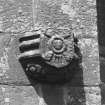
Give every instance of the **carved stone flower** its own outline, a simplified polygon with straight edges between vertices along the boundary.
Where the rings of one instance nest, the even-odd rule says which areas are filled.
[[[63,67],[69,64],[72,59],[73,59],[74,55],[74,41],[73,34],[71,33],[65,35],[63,34],[58,32],[58,33],[51,31],[51,28],[49,32],[49,29],[47,33],[49,34],[44,33],[46,34],[41,38],[41,42],[42,56],[44,60],[45,58],[46,62],[47,63],[58,68]]]

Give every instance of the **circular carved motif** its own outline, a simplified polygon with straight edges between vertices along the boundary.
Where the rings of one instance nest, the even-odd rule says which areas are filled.
[[[28,64],[26,70],[27,71],[29,71],[33,73],[34,72],[35,72],[39,73],[41,70],[41,66],[37,64]]]
[[[63,67],[68,65],[73,58],[74,56],[74,39],[73,34],[66,35],[62,35],[54,33],[56,34],[52,35],[47,35],[45,34],[41,39],[41,46],[40,44],[42,51],[41,49],[42,53],[42,58],[46,60],[45,61],[46,63],[56,67],[58,68]]]
[[[64,39],[63,38],[56,35],[57,36],[53,36],[49,41],[49,47],[53,52],[57,54],[58,52],[59,54],[62,53],[65,49]]]
[[[59,39],[55,39],[55,41],[54,39],[52,43],[54,48],[54,49],[59,50],[61,50],[63,46],[63,41]]]

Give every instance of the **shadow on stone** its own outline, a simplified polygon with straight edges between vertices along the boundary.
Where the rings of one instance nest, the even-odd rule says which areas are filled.
[[[99,50],[100,64],[100,75],[101,83],[103,84],[100,84],[101,92],[101,99],[102,103],[101,101],[102,105],[104,105],[105,103],[105,0],[97,0],[97,11],[98,17],[97,15],[98,19],[98,25],[97,23],[98,29],[98,36],[99,46]]]
[[[35,90],[41,98],[43,98],[45,103],[48,105],[78,105],[83,105],[84,102],[84,105],[85,105],[85,95],[83,83],[83,71],[81,66],[80,65],[82,61],[82,56],[80,51],[78,47],[75,46],[75,51],[76,53],[79,57],[79,59],[73,59],[71,63],[68,66],[58,69],[47,64],[41,59],[43,58],[38,57],[26,59],[20,60],[20,62],[27,76],[30,81],[30,82],[35,89]],[[28,71],[26,69],[28,63],[34,63],[39,64],[43,67],[42,71],[45,71],[40,74],[41,73],[36,73]],[[37,88],[37,84],[40,84],[39,88],[38,86]],[[76,44],[77,43],[77,39],[75,39]]]
[[[42,60],[42,58],[38,56],[36,57],[24,58],[19,60],[24,70],[24,71],[28,77],[30,81],[32,84],[39,83],[39,82],[43,84],[55,84],[53,85],[58,84],[60,84],[71,83],[69,84],[73,86],[78,85],[76,86],[81,85],[83,85],[83,76],[82,67],[80,66],[82,61],[82,56],[80,50],[76,45],[75,48],[75,53],[77,54],[78,58],[75,58],[71,60],[69,65],[66,66],[61,68],[57,68],[46,63],[45,62],[43,58]],[[77,45],[78,40],[76,39],[74,40]],[[75,79],[77,80],[74,80]]]

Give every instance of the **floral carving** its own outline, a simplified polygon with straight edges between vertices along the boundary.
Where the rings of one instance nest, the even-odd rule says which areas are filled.
[[[20,54],[20,58],[31,57],[39,56],[43,58],[46,63],[57,68],[60,68],[66,66],[72,61],[76,54],[75,55],[75,50],[74,46],[75,44],[74,40],[74,36],[71,30],[67,28],[65,28],[59,27],[55,29],[53,28],[47,28],[44,30],[43,30],[40,28],[30,33],[27,33],[24,37],[19,40],[21,40],[20,49],[22,50],[22,54]],[[27,49],[27,47],[31,50],[26,51],[23,49]],[[26,40],[24,39],[30,39],[28,40],[24,41]],[[31,46],[33,46],[34,44],[35,48]],[[33,48],[35,49],[31,49],[31,47]],[[29,34],[31,35],[28,35]]]
[[[74,57],[74,52],[75,54],[74,47],[74,37],[72,32],[71,31],[71,30],[66,29],[62,28],[64,29],[59,28],[61,29],[47,29],[47,30],[42,39],[41,40],[41,49],[43,49],[42,52],[42,57],[46,60],[46,64],[47,63],[58,68],[63,67],[69,64]],[[66,35],[65,33],[64,35],[65,31],[67,31]],[[47,43],[42,43],[45,42]]]

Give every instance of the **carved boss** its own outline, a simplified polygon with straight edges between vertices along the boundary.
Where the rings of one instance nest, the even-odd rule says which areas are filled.
[[[42,58],[46,64],[53,66],[57,68],[61,68],[66,66],[70,64],[70,62],[75,58],[73,57],[77,57],[76,53],[75,52],[75,47],[74,49],[75,44],[74,40],[74,36],[71,30],[67,28],[63,28],[59,27],[55,29],[50,27],[44,30],[44,31],[40,29],[37,29],[32,32],[28,32],[21,38],[20,39],[20,45],[19,45],[21,53],[19,57],[19,59],[35,57],[39,57],[38,56]]]

